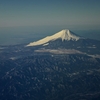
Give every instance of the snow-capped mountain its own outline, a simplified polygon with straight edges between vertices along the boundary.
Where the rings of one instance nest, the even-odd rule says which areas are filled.
[[[95,40],[81,37],[68,30],[63,30],[51,36],[49,36],[36,42],[34,42],[29,44],[7,45],[9,46],[0,46],[0,96],[0,100],[83,100],[81,99],[88,100],[100,100],[100,41]],[[28,46],[27,48],[26,45]]]
[[[68,41],[73,40],[71,41],[76,41],[82,38],[82,37],[79,36],[67,29],[66,29],[64,30],[63,30],[59,32],[54,34],[55,35],[49,36],[48,36],[38,41],[29,43],[27,46],[31,46],[44,45],[42,44],[47,45],[48,45],[50,41],[55,41],[53,40],[61,39],[63,42],[64,40]]]

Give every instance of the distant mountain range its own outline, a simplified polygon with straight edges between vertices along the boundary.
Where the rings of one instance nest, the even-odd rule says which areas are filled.
[[[100,100],[100,41],[86,38],[80,36],[67,29],[65,29],[51,36],[47,36],[47,37],[37,41],[26,44],[15,45],[1,46],[0,47],[0,100]]]

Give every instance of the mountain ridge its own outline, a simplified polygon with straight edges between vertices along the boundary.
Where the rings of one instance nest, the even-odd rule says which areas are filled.
[[[82,38],[83,37],[81,37],[77,35],[71,31],[67,29],[63,29],[65,30],[61,30],[61,31],[54,34],[55,35],[48,36],[35,42],[32,42],[27,45],[28,46],[35,46],[45,44],[43,45],[48,45],[49,43],[47,42],[53,41],[59,39],[61,39],[63,42],[64,40],[68,41],[73,40],[71,41],[76,41]]]

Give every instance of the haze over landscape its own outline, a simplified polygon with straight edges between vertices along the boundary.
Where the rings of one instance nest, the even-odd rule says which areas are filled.
[[[100,100],[100,0],[0,0],[0,100]]]
[[[71,30],[78,34],[93,38],[98,39],[100,39],[99,37],[100,35],[100,1],[98,0],[74,0],[0,0],[0,44],[13,44],[30,42],[34,40],[37,40],[44,37],[48,35],[51,35],[63,29],[67,29],[66,28]]]

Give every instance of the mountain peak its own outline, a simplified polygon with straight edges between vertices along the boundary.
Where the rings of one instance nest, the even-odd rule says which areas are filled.
[[[76,40],[80,39],[80,37],[74,33],[67,29],[66,29],[64,30],[63,30],[57,33],[60,35],[61,35],[62,41],[65,40],[69,41],[70,40],[78,41]]]
[[[55,34],[51,36],[47,36],[47,37],[35,42],[33,42],[27,45],[28,46],[35,46],[45,44],[51,41],[57,40],[58,39],[62,39],[62,41],[67,40],[67,41],[71,40],[76,41],[80,39],[82,37],[80,37],[74,33],[67,29],[63,29],[65,30],[61,30],[60,32],[56,33]]]
[[[70,34],[70,30],[66,29],[64,29],[60,31],[57,33],[66,34]]]
[[[65,30],[60,30],[62,31],[58,32],[61,36],[62,35],[70,34],[70,30],[66,29],[63,29]]]
[[[62,29],[64,30],[60,30],[65,33],[69,33],[70,30],[68,29]]]

